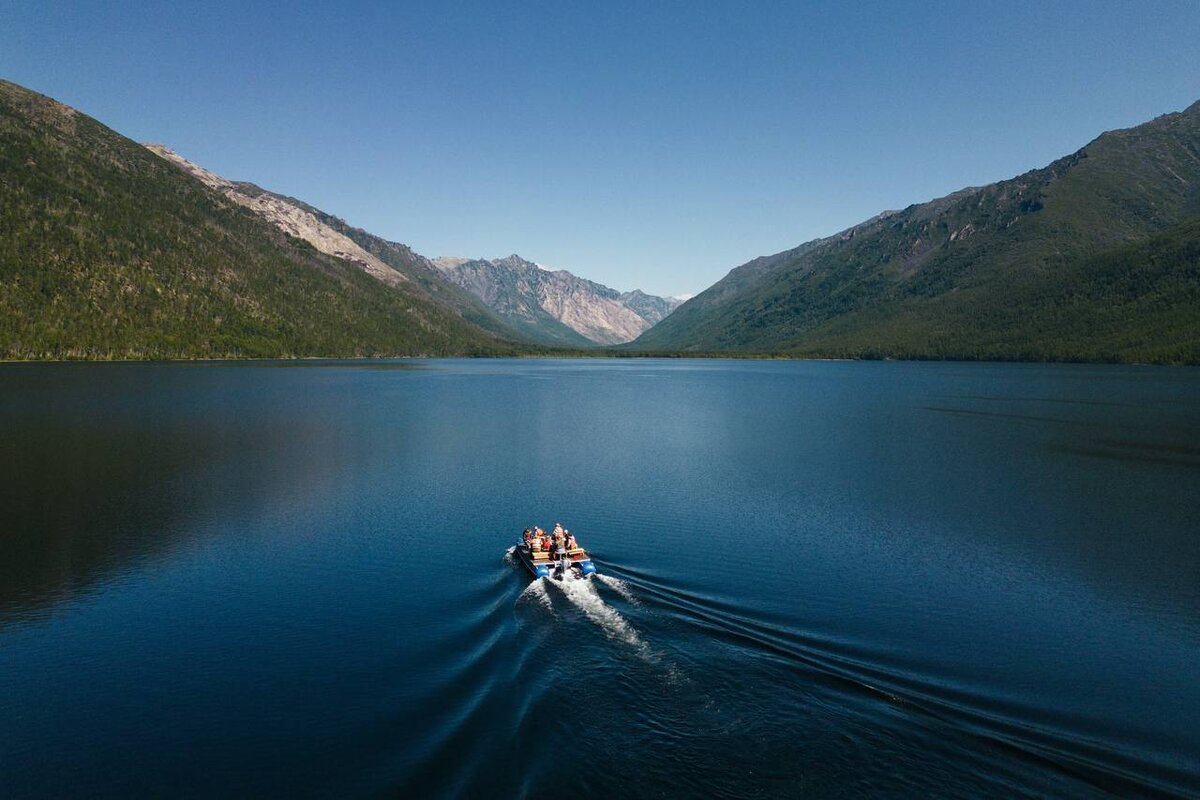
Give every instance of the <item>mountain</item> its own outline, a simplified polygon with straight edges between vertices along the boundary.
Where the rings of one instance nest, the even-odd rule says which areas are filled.
[[[409,273],[368,247],[308,229],[306,218],[291,218],[294,229],[264,219],[259,209],[228,195],[217,176],[191,174],[76,110],[11,83],[0,81],[0,358],[147,358],[491,354],[514,352],[509,338],[476,324],[451,303],[442,302]],[[292,212],[278,208],[281,221]]]
[[[652,326],[660,322],[673,312],[683,301],[675,298],[667,298],[647,294],[638,289],[618,295],[617,299],[623,305],[633,311]]]
[[[637,290],[624,293],[560,270],[546,270],[515,255],[495,260],[442,257],[433,261],[445,276],[477,297],[501,317],[527,336],[543,343],[577,347],[618,344],[631,341],[663,319],[678,305],[678,301],[646,294]]]
[[[406,245],[381,238],[295,198],[270,192],[252,183],[230,181],[186,159],[163,145],[147,144],[149,150],[169,161],[234,202],[247,208],[288,235],[306,241],[319,251],[352,263],[383,282],[394,285],[407,281],[410,289],[439,304],[448,306],[465,319],[502,338],[521,340],[521,334],[502,320],[478,299],[445,278],[427,258],[416,253]]]
[[[433,300],[450,307],[466,319],[502,338],[554,346],[580,347],[627,342],[669,314],[680,303],[636,290],[624,294],[565,272],[548,272],[516,256],[492,261],[446,258],[434,263],[402,244],[387,241],[295,198],[273,193],[251,183],[230,181],[186,159],[163,145],[150,144],[145,146],[237,204],[247,208],[288,235],[306,241],[319,251],[348,261],[379,280],[394,286],[406,281]]]
[[[147,149],[179,167],[227,198],[251,210],[290,236],[306,241],[319,251],[353,263],[367,273],[388,284],[395,285],[406,280],[406,276],[398,270],[386,264],[345,235],[318,220],[311,210],[292,200],[266,191],[252,184],[237,184],[189,161],[163,145],[147,144]]]
[[[880,215],[839,234],[742,265],[641,336],[632,347],[650,350],[770,352],[809,356],[1120,361],[1200,362],[1200,227],[1200,107],[1199,103],[1131,129],[1106,132],[1077,152],[1015,178]]]

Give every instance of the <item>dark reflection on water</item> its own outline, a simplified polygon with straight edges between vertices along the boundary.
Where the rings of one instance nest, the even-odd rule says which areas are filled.
[[[151,366],[53,368],[27,365],[10,367],[4,378],[0,415],[5,431],[0,447],[0,500],[7,515],[5,536],[0,541],[0,620],[41,610],[173,548],[196,531],[193,521],[261,504],[296,491],[314,493],[335,466],[329,459],[290,458],[290,453],[318,444],[336,458],[337,440],[329,428],[290,411],[288,398],[269,399],[270,411],[247,419],[242,413],[256,404],[241,388],[195,386],[180,373],[161,375]]]
[[[975,796],[1200,793],[1200,524],[1200,371],[1115,367],[670,361],[405,361],[165,365],[0,365],[0,779],[11,796],[168,794],[431,795]],[[604,580],[580,586],[534,585],[502,553],[516,529],[558,519],[577,529],[600,563]]]
[[[414,371],[434,368],[434,362],[425,362],[409,360],[378,358],[378,359],[345,360],[331,359],[298,359],[225,362],[226,361],[192,362],[179,365],[197,368],[213,367],[218,369],[241,368],[260,369],[269,368],[292,369],[314,368],[325,369],[384,370]]]

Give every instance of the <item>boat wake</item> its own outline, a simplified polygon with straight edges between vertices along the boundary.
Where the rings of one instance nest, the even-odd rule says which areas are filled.
[[[657,656],[637,632],[617,610],[605,602],[591,581],[587,580],[569,580],[553,583],[571,603],[581,610],[588,619],[601,628],[605,635],[630,647],[635,653],[649,661],[657,661]]]
[[[546,582],[550,579],[544,578],[538,578],[531,582],[521,593],[516,600],[517,604],[528,602],[535,603],[553,612],[553,606],[546,588]]]
[[[624,581],[619,578],[605,574],[597,574],[593,579],[601,582],[619,595],[626,601],[633,605],[641,605],[641,601],[633,592],[631,587]]]

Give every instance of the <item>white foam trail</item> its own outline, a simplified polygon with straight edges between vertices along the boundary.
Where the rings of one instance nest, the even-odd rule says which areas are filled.
[[[570,579],[554,583],[572,603],[582,611],[588,619],[599,626],[608,637],[625,643],[644,657],[651,659],[653,655],[645,642],[618,611],[605,603],[589,580],[577,579]]]
[[[601,581],[628,602],[635,605],[641,605],[641,601],[636,596],[629,585],[624,581],[618,578],[604,574],[595,574],[592,579]]]
[[[504,555],[502,559],[505,563],[511,564],[516,562],[515,554],[516,546],[512,546],[506,550]]]
[[[517,598],[517,604],[527,601],[535,602],[547,609],[552,609],[552,604],[546,589],[547,578],[537,578],[527,586]]]

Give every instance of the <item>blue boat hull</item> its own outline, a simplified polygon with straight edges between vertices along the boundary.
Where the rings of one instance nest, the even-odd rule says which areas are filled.
[[[566,573],[570,573],[579,578],[586,578],[597,573],[596,568],[590,557],[568,559],[568,565],[563,575],[557,575],[558,565],[554,562],[535,562],[529,550],[522,541],[519,541],[514,549],[518,559],[529,571],[535,578],[566,577]]]

